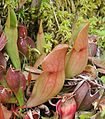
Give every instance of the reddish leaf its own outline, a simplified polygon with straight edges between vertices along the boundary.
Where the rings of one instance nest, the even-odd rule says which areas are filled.
[[[10,97],[10,93],[4,88],[3,90],[0,90],[1,101],[7,103],[9,101]]]
[[[25,90],[26,86],[26,81],[25,77],[21,71],[13,69],[10,67],[8,71],[7,70],[6,79],[8,85],[13,91],[17,93],[20,87],[21,89],[22,87],[23,92]]]
[[[91,94],[91,90],[90,86],[92,86],[86,81],[85,80],[82,84],[82,86],[81,84],[75,92],[76,96],[75,94],[75,98],[77,105],[77,109],[80,109],[78,110],[83,109],[89,109],[93,101],[99,97],[99,92],[98,91],[93,95]]]
[[[61,100],[58,101],[56,105],[56,111],[57,109],[59,116],[60,114],[60,119],[73,119],[74,115],[76,111],[77,106],[76,103],[75,99],[72,97],[73,98],[70,97],[66,99],[65,98]]]
[[[24,90],[26,89],[26,80],[24,74],[19,70],[12,69],[11,67],[10,67],[6,74],[6,79],[8,86],[12,89],[10,90],[14,91],[15,94],[17,99],[18,99],[18,101],[21,107],[24,103],[24,96],[23,98],[24,94]]]
[[[3,49],[7,41],[7,39],[4,33],[4,31],[1,35],[0,40],[0,51]]]
[[[95,65],[101,68],[105,69],[105,59],[100,59],[93,57],[92,56],[92,60]]]
[[[67,54],[66,59],[66,77],[70,78],[73,77],[78,74],[82,72],[84,69],[87,63],[88,59],[88,31],[89,23],[82,23],[79,27],[79,28],[74,30],[73,33],[72,38],[75,42],[74,41],[74,46],[72,50]]]
[[[13,94],[11,90],[10,89],[2,88],[4,89],[0,90],[1,102],[6,103],[16,103],[16,100],[13,96]]]
[[[93,43],[89,43],[89,49],[88,47],[89,52],[89,56],[94,57],[96,53],[97,49],[97,43],[96,45],[93,41]]]
[[[88,48],[88,32],[89,22],[84,22],[86,23],[81,23],[78,29],[78,32],[79,33],[75,33],[77,30],[75,29],[74,28],[74,32],[72,37],[75,41],[74,45],[74,49],[77,51],[79,51],[85,48]]]
[[[67,55],[66,60],[67,64],[66,62],[66,77],[70,78],[75,76],[75,75],[79,74],[84,70],[87,63],[88,55],[88,49],[84,49],[80,51],[79,52],[74,49],[72,49],[70,53]]]
[[[12,117],[12,112],[7,110],[7,108],[2,105],[1,102],[1,97],[0,100],[0,119],[10,119],[11,115]]]
[[[100,93],[99,95],[99,91],[98,91],[94,94],[92,96],[91,91],[92,90],[88,90],[88,91],[84,99],[81,104],[81,105],[79,109],[83,109],[88,110],[92,104],[97,98],[98,100]]]
[[[0,90],[3,90],[4,86],[2,85],[0,85]]]
[[[0,101],[0,117],[1,119],[5,119],[4,116],[2,108],[2,105]]]
[[[75,98],[77,105],[77,109],[79,109],[79,108],[87,93],[89,89],[89,84],[87,82],[83,82],[83,84],[82,85],[78,84],[79,85],[80,85],[75,93],[76,95],[75,94]]]
[[[18,26],[18,38],[26,38],[27,36],[27,28],[25,26],[19,25]]]
[[[21,53],[22,53],[27,57],[29,57],[29,46],[31,48],[35,48],[35,44],[33,40],[29,37],[25,37],[27,38],[19,38],[17,44],[18,44],[18,48]]]
[[[4,71],[6,68],[6,60],[3,54],[0,52],[0,82],[1,84],[4,79]]]
[[[6,68],[6,60],[3,54],[0,52],[0,66],[2,66],[5,70]]]
[[[3,68],[4,67],[0,66],[0,79],[1,81],[2,71],[3,73]]]
[[[7,108],[3,106],[2,105],[2,109],[4,114],[4,119],[10,119],[11,115],[12,117],[12,112],[7,110]]]
[[[58,72],[62,71],[65,67],[65,61],[64,63],[65,56],[67,49],[67,45],[65,44],[59,44],[61,45],[57,45],[50,54],[47,55],[49,56],[46,56],[42,64],[43,71],[46,72],[53,73],[54,72]]]
[[[29,37],[27,35],[27,28],[25,26],[19,25],[18,28],[18,42],[17,42],[20,53],[21,51],[27,58],[29,54],[29,48],[27,47],[34,48],[35,48],[35,44],[33,40]]]
[[[44,72],[36,79],[36,83],[35,84],[31,95],[27,103],[27,107],[33,107],[45,102],[52,97],[56,95],[57,95],[57,94],[62,88],[64,83],[65,75],[65,70],[64,72],[65,66],[65,55],[68,48],[69,47],[65,44],[61,44],[57,46],[56,46],[51,53],[48,54],[48,56],[46,56],[42,64],[42,67]],[[25,108],[25,107],[26,106],[22,107]]]

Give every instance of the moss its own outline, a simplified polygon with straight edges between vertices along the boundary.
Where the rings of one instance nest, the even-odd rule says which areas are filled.
[[[19,23],[20,22],[26,26],[27,26],[28,30],[28,34],[35,42],[38,31],[39,23],[40,19],[43,19],[43,25],[45,36],[46,41],[45,52],[50,52],[52,48],[56,45],[60,43],[69,43],[71,38],[72,30],[72,29],[75,25],[79,25],[81,22],[88,21],[90,22],[89,33],[89,34],[93,34],[98,36],[99,37],[98,41],[98,45],[104,48],[105,50],[105,34],[104,36],[105,30],[105,11],[105,2],[101,0],[51,0],[54,2],[52,3],[51,4],[50,0],[42,0],[42,3],[38,13],[37,8],[31,8],[31,2],[32,1],[28,0],[27,1],[23,6],[21,9],[16,12]],[[16,0],[6,0],[0,5],[2,6],[1,8],[0,15],[2,16],[1,19],[1,23],[4,27],[7,11],[7,9],[6,8],[8,4],[11,5],[16,11],[16,7],[18,3]],[[55,19],[54,13],[55,13],[57,20]],[[58,21],[59,25],[59,27],[57,23],[57,22]]]

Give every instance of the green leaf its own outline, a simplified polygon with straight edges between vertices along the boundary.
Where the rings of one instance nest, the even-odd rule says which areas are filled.
[[[78,117],[81,119],[88,119],[93,115],[90,113],[86,113],[88,114],[82,114]]]
[[[45,39],[42,26],[42,20],[41,18],[39,30],[37,37],[37,49],[41,52],[39,53],[44,53],[44,46],[46,43],[45,44]]]
[[[104,109],[101,114],[101,117],[104,117],[105,115],[105,109]]]
[[[11,8],[9,11],[9,15],[8,13],[9,17],[9,20],[8,18],[7,25],[9,25],[10,23],[10,28],[13,28],[17,26],[17,19],[15,13]],[[9,21],[9,24],[8,23]]]
[[[104,84],[105,84],[105,76],[102,76],[101,79]]]
[[[103,51],[103,55],[100,56],[100,58],[104,60],[105,58],[105,51]]]
[[[24,93],[22,89],[20,88],[17,94],[16,92],[15,94],[20,106],[23,106],[24,104]]]
[[[47,0],[42,0],[42,2],[47,2]]]
[[[8,8],[8,17],[6,23],[5,28],[4,32],[5,30],[5,34],[7,38],[7,43],[5,47],[8,54],[13,64],[16,69],[21,69],[19,55],[17,44],[18,33],[17,28],[17,21],[15,13],[12,8]]]

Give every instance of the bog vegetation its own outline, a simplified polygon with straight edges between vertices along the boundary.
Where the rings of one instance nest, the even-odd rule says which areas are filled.
[[[91,118],[100,119],[105,118],[105,97],[104,99],[105,94],[104,90],[105,90],[105,41],[105,4],[104,0],[2,0],[0,4],[0,71],[0,119],[40,119],[77,119],[75,118],[86,119]]]

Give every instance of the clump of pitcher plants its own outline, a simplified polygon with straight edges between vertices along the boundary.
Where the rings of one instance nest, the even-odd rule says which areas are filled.
[[[3,54],[0,52],[0,105],[0,119],[10,119],[10,117],[17,118],[15,117],[26,119],[40,119],[40,114],[34,108],[42,108],[39,106],[58,95],[63,88],[65,80],[65,78],[72,78],[83,72],[87,64],[88,58],[88,31],[89,23],[87,22],[80,24],[80,26],[73,29],[72,38],[74,42],[73,47],[70,52],[68,51],[69,45],[67,44],[60,44],[55,47],[47,56],[43,55],[45,42],[43,30],[42,25],[42,21],[41,19],[39,30],[37,37],[36,48],[39,52],[40,56],[33,67],[30,67],[28,71],[28,75],[24,74],[21,69],[21,65],[20,61],[19,52],[23,54],[28,58],[29,56],[29,48],[35,48],[35,43],[31,38],[27,36],[27,31],[26,27],[20,25],[19,24],[17,28],[17,21],[15,13],[11,7],[8,11],[8,16],[5,28],[5,32],[3,32],[0,38],[0,51],[3,50],[4,46],[12,63],[14,68],[12,66],[6,67],[6,60]],[[73,119],[77,110],[83,109],[83,110],[91,108],[91,103],[97,98],[99,97],[99,92],[97,92],[91,97],[91,87],[94,87],[86,80],[82,82],[79,82],[77,86],[73,89],[72,93],[69,92],[65,94],[60,95],[60,97],[56,103],[55,110],[56,110],[56,114],[59,119]],[[11,106],[11,110],[6,109],[3,105],[8,103]],[[27,97],[26,93],[29,89],[33,91]],[[44,105],[44,109],[49,110]],[[30,108],[34,110],[25,110]],[[6,73],[6,68],[8,69]]]

